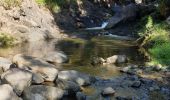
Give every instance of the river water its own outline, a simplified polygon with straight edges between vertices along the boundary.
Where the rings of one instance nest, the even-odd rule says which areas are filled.
[[[25,43],[14,47],[4,48],[0,48],[0,56],[11,59],[16,54],[20,53],[36,57],[44,58],[43,57],[50,52],[57,51],[63,51],[69,58],[69,62],[64,64],[60,65],[61,70],[76,70],[80,72],[88,74],[92,76],[98,77],[104,79],[109,79],[121,76],[123,74],[119,72],[119,68],[122,67],[129,65],[135,64],[140,65],[144,65],[144,64],[147,60],[145,54],[141,52],[140,48],[136,46],[136,44],[130,41],[116,40],[112,38],[101,36],[103,37],[95,37],[88,39],[81,39],[75,38],[59,40],[57,39],[51,40],[47,42],[41,41],[30,43]],[[96,57],[99,57],[106,58],[114,55],[126,55],[128,58],[128,62],[127,64],[117,65],[112,64],[108,65],[97,65],[95,66],[91,64],[92,59]],[[91,87],[82,88],[83,92],[87,95],[92,95],[94,100],[95,100],[99,99],[100,95],[99,91],[100,91],[99,87],[89,86]],[[123,90],[119,89],[124,96],[127,92],[129,96],[130,95],[132,95],[128,93],[129,90],[126,91],[124,88]]]

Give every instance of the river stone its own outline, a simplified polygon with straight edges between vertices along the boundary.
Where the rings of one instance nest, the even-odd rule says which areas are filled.
[[[76,95],[77,100],[87,100],[86,97],[86,95],[81,92],[77,92]]]
[[[8,84],[2,84],[4,85],[0,85],[0,100],[23,100],[17,96],[14,92],[12,87]]]
[[[64,91],[61,89],[55,87],[42,85],[33,85],[24,90],[23,95],[23,99],[26,100],[60,100],[63,96],[65,91]]]
[[[68,57],[62,52],[51,52],[47,54],[44,58],[47,62],[55,64],[60,63],[64,63],[68,61]]]
[[[115,56],[108,57],[106,60],[106,62],[110,64],[115,63],[123,63],[127,62],[127,57],[124,55],[113,55]]]
[[[33,73],[32,83],[36,84],[40,84],[44,82],[43,76],[41,74],[37,73]]]
[[[15,92],[19,95],[21,95],[22,91],[26,88],[30,86],[32,81],[32,73],[28,71],[21,69],[16,68],[12,68],[10,69],[1,75],[2,81],[9,84],[14,88]]]
[[[66,91],[67,91],[68,94],[67,95],[75,94],[77,92],[81,90],[79,85],[74,82],[70,81],[63,80],[59,79],[58,78],[55,82],[56,86]]]
[[[0,57],[0,67],[2,67],[4,71],[8,70],[10,67],[10,66],[12,63],[10,60],[2,57]]]
[[[106,87],[108,88],[103,89],[102,94],[104,96],[110,95],[114,95],[115,94],[115,90],[111,87]]]
[[[45,76],[45,81],[54,81],[58,73],[58,71],[55,67],[54,65],[50,64],[43,60],[42,59],[30,56],[27,56],[22,54],[18,54],[14,56],[13,59],[13,63],[16,63],[17,64],[19,68],[28,69],[34,73],[39,73]]]
[[[141,82],[139,81],[134,81],[131,86],[131,87],[138,88],[141,86]]]
[[[92,79],[93,78],[89,76],[89,75],[78,72],[74,70],[70,70],[66,71],[60,71],[58,75],[58,78],[64,80],[72,81],[75,82],[81,86],[87,85],[91,84]]]

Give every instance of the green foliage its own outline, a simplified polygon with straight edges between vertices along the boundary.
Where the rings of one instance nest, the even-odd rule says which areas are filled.
[[[1,46],[10,46],[14,45],[14,43],[15,39],[11,36],[8,35],[4,33],[0,33],[0,42]]]
[[[66,8],[70,7],[68,6],[72,4],[73,5],[75,5],[76,4],[78,0],[36,0],[36,2],[40,5],[45,5],[46,6],[54,12],[59,12],[62,10],[60,9]]]
[[[166,43],[157,44],[155,45],[150,49],[149,48],[149,52],[151,53],[152,58],[152,62],[155,64],[169,65],[170,63],[170,42],[166,42]]]
[[[22,0],[2,0],[1,2],[0,0],[0,5],[4,6],[6,9],[11,9],[13,7],[20,6],[22,2]]]
[[[170,36],[169,38],[170,34],[170,26],[166,23],[163,21],[159,21],[158,23],[158,20],[154,22],[151,16],[146,16],[148,17],[145,17],[140,21],[138,26],[141,26],[138,28],[140,28],[138,32],[138,35],[142,37],[144,37],[143,43],[140,45],[149,47],[149,52],[151,55],[151,59],[152,59],[151,63],[154,64],[160,64],[165,65],[170,64]]]

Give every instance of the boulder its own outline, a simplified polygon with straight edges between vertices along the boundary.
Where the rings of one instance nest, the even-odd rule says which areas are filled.
[[[14,92],[12,87],[8,84],[2,84],[4,85],[0,85],[0,100],[23,100],[17,96]]]
[[[131,87],[138,88],[141,86],[141,82],[139,81],[134,81],[131,86]]]
[[[67,91],[68,94],[66,95],[71,95],[76,93],[77,92],[81,90],[79,85],[74,82],[70,81],[63,80],[59,79],[58,78],[55,82],[56,86],[66,91]]]
[[[12,63],[10,60],[2,57],[0,57],[0,67],[3,68],[4,71],[8,70],[10,67],[10,66]]]
[[[60,71],[58,74],[58,78],[64,80],[71,81],[75,82],[81,86],[87,85],[91,84],[92,79],[93,78],[89,76],[89,75],[78,72],[74,70],[70,70],[66,71]]]
[[[57,76],[58,72],[58,71],[55,67],[54,65],[50,64],[43,60],[42,59],[30,56],[27,56],[22,54],[18,54],[14,56],[13,59],[13,63],[16,63],[17,64],[19,68],[26,69],[28,69],[34,73],[41,73],[39,74],[44,75],[45,82],[46,81],[54,81]]]
[[[10,69],[1,75],[2,80],[4,83],[8,83],[9,84],[14,88],[15,92],[19,95],[21,95],[22,91],[26,88],[30,86],[32,81],[32,73],[28,71],[21,69],[16,68],[12,68]]]
[[[97,65],[102,64],[106,62],[103,58],[99,57],[93,57],[91,63],[93,65]]]
[[[108,88],[103,89],[102,94],[103,96],[114,95],[115,94],[115,90],[111,87],[106,87]]]
[[[113,17],[112,17],[107,21],[108,23],[105,28],[107,29],[110,28],[114,27],[116,25],[121,22],[125,20],[129,20],[130,18],[130,20],[135,18],[137,14],[137,8],[135,4],[131,3],[125,6],[121,6],[117,5],[113,6],[113,10],[115,14]]]
[[[169,16],[166,21],[170,26],[170,16]]]
[[[40,84],[44,82],[44,79],[42,75],[38,73],[33,73],[32,83],[35,84]]]
[[[124,55],[116,55],[109,57],[106,59],[106,63],[112,64],[113,63],[126,63],[127,61],[127,57]]]
[[[23,99],[26,100],[60,100],[64,95],[65,91],[64,91],[61,89],[55,87],[42,85],[33,85],[28,88],[24,90],[23,95]]]
[[[47,54],[44,58],[46,61],[53,64],[64,63],[68,61],[68,57],[62,52],[51,52]]]

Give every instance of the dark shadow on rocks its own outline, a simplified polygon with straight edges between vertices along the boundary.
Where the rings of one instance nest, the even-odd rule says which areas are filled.
[[[92,0],[45,0],[46,4],[50,9],[55,19],[55,21],[60,30],[62,30],[64,32],[73,31],[77,29],[89,27],[93,27],[100,26],[104,20],[107,15],[108,10],[102,7],[97,6],[99,5],[94,5],[94,3],[92,3]],[[59,9],[56,8],[58,7]]]

